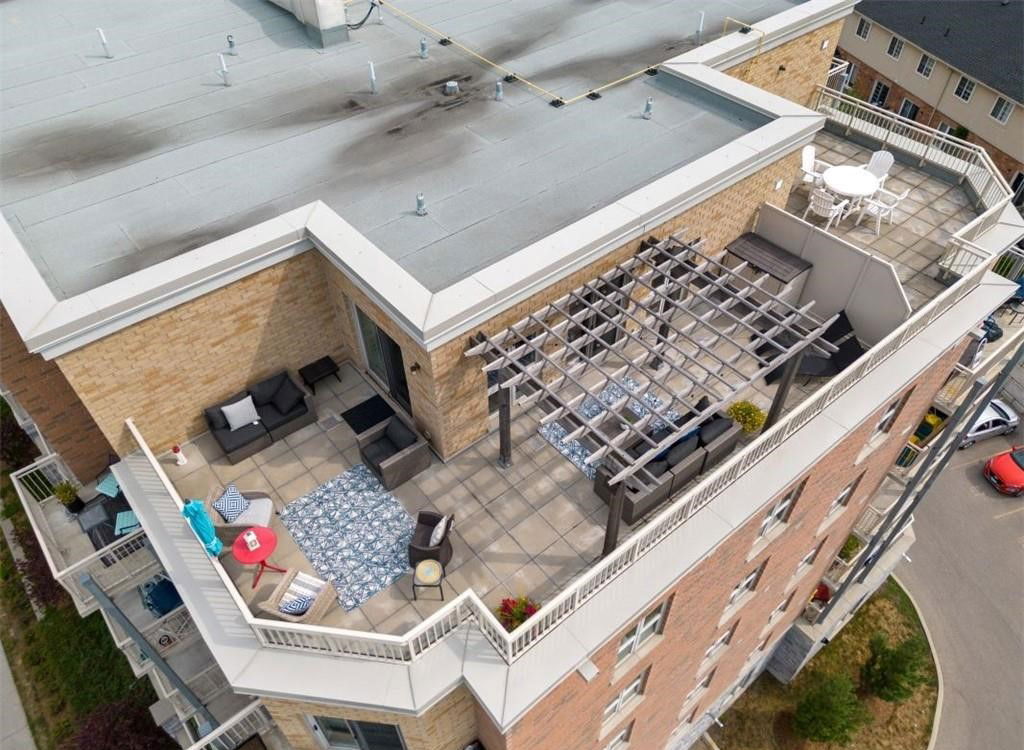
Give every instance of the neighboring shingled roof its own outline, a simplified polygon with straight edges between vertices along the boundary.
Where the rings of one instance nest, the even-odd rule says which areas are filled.
[[[1024,0],[862,0],[855,10],[957,69],[1018,102],[1024,103]]]

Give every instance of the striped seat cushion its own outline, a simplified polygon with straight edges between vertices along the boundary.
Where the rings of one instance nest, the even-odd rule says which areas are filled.
[[[300,596],[287,600],[283,600],[279,606],[279,610],[283,613],[293,615],[301,615],[306,613],[309,609],[314,601],[314,597],[308,596]]]
[[[294,615],[305,614],[324,587],[326,583],[316,577],[300,572],[296,576],[283,596],[278,608],[283,613]]]

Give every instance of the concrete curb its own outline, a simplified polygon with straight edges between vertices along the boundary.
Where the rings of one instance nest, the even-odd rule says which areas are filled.
[[[921,613],[920,608],[909,590],[895,574],[891,574],[892,579],[897,583],[907,596],[915,610],[921,623],[936,668],[937,678],[937,702],[933,724],[927,750],[934,750],[937,740],[943,704],[944,688],[941,666],[928,625]]]

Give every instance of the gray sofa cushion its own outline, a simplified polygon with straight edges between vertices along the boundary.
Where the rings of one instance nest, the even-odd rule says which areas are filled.
[[[732,420],[725,418],[717,417],[703,426],[700,430],[699,436],[701,445],[706,446],[728,431],[732,425]]]
[[[295,408],[305,397],[304,393],[289,377],[285,377],[281,383],[279,388],[273,396],[272,403],[281,414],[290,414]]]
[[[256,406],[264,406],[272,402],[276,393],[281,386],[284,380],[288,379],[287,372],[282,372],[273,376],[250,387],[249,390],[253,397],[253,400]]]
[[[297,402],[294,408],[290,412],[282,413],[272,402],[258,409],[259,413],[263,422],[268,430],[272,431],[284,425],[305,413],[308,409],[304,399]]]
[[[410,430],[396,417],[392,417],[385,431],[385,435],[391,442],[395,446],[396,452],[403,450],[416,442],[416,435]]]
[[[248,424],[234,431],[225,428],[214,431],[214,436],[226,453],[230,453],[266,435],[266,430],[262,424],[258,423],[256,425]]]
[[[211,430],[225,430],[229,427],[220,406],[205,408],[204,413],[207,423]]]
[[[385,436],[368,445],[363,450],[363,458],[370,463],[376,468],[378,473],[381,462],[398,452],[395,446],[388,437]]]
[[[685,440],[681,441],[671,448],[667,456],[667,461],[669,466],[674,466],[678,464],[697,449],[699,444],[699,437],[695,435]]]

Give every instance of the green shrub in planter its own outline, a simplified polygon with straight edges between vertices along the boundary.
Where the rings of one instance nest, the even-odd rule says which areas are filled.
[[[758,406],[751,402],[746,400],[734,402],[727,410],[727,415],[732,419],[747,433],[756,433],[762,428],[766,419],[766,414]]]
[[[844,543],[839,552],[839,557],[846,562],[850,562],[861,548],[862,544],[859,538],[851,534]]]
[[[78,488],[75,484],[68,480],[64,480],[56,484],[53,488],[53,494],[62,504],[66,506],[70,505],[79,499],[77,494]]]

